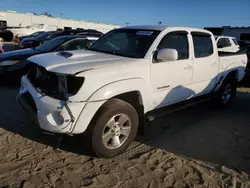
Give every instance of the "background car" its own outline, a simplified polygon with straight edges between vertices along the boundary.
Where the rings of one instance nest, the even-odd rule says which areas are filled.
[[[240,47],[235,37],[225,36],[215,36],[216,41],[218,50],[220,52],[235,52],[239,51]]]
[[[26,38],[33,37],[35,37],[41,34],[42,33],[44,33],[44,31],[39,31],[37,32],[36,32],[30,35],[19,37],[20,42],[21,41]]]
[[[33,48],[38,46],[42,43],[45,43],[43,42],[48,40],[46,39],[51,35],[57,32],[58,31],[47,31],[49,32],[44,32],[37,35],[38,36],[24,38],[20,43],[19,46],[19,48],[23,49],[26,48]]]
[[[99,31],[91,29],[83,30],[85,29],[76,29],[72,30],[66,30],[59,32],[53,34],[46,39],[50,40],[57,37],[67,35],[85,35],[83,36],[89,35],[90,37],[90,35],[94,37],[99,37],[103,35],[103,33]]]
[[[45,32],[35,37],[30,38],[26,38],[20,42],[20,48],[33,48],[39,46],[39,45],[44,43],[48,41],[58,37],[61,36],[71,35],[75,35],[79,34],[85,36],[90,36],[90,35],[94,37],[98,37],[98,38],[103,35],[103,33],[96,30],[91,30],[93,29],[88,30],[80,29],[77,29],[73,30],[55,31],[53,31]]]
[[[88,32],[90,33],[86,32],[80,32],[82,33],[79,33],[76,35],[87,36],[85,35],[89,36],[98,37],[98,38],[102,36],[104,34],[102,33],[94,33]]]
[[[4,53],[0,55],[0,74],[1,80],[19,82],[22,75],[26,74],[28,71],[28,67],[29,63],[26,59],[34,55],[46,53],[51,52],[64,51],[79,50],[88,48],[90,45],[98,39],[97,37],[93,37],[72,35],[67,35],[69,36],[64,36],[58,37],[47,42],[35,48],[33,48],[18,50],[13,51]]]

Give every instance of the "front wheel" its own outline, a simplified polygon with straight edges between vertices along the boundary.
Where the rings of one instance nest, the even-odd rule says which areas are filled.
[[[84,144],[90,144],[90,148],[94,153],[96,155],[100,157],[108,158],[113,157],[123,152],[135,138],[138,128],[139,121],[137,112],[134,107],[130,104],[126,102],[119,99],[110,99],[98,112],[86,132],[85,137],[87,142]]]

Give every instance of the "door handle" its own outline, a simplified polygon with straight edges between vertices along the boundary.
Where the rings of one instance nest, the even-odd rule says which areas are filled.
[[[192,66],[188,66],[183,69],[185,70],[190,70],[194,68]]]

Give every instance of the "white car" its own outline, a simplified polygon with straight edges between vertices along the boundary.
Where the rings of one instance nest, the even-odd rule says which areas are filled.
[[[239,51],[240,47],[235,37],[223,36],[215,36],[218,50],[220,52],[235,52]]]
[[[216,96],[218,102],[224,105],[228,105],[236,92],[237,82],[243,78],[247,60],[246,54],[240,53],[218,55],[215,39],[211,32],[199,29],[180,27],[148,26],[131,26],[110,31],[98,40],[87,50],[80,51],[51,53],[33,56],[27,60],[34,64],[28,75],[22,77],[21,87],[17,99],[23,107],[31,113],[39,123],[40,128],[49,132],[71,134],[79,134],[84,133],[85,142],[97,156],[106,157],[113,157],[124,151],[135,137],[138,131],[142,133],[145,126],[145,118],[153,117],[155,112],[175,104],[185,103],[209,96]]]
[[[18,36],[19,37],[30,35],[36,32],[43,31],[52,31],[57,30],[57,26],[53,25],[39,24],[33,24],[24,28],[17,28],[7,29],[12,32],[14,36]]]

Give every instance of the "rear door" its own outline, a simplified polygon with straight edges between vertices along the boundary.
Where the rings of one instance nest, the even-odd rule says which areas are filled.
[[[211,35],[207,33],[197,32],[191,32],[193,42],[194,50],[194,68],[193,83],[192,88],[194,92],[195,90],[196,95],[198,95],[206,93],[211,91],[215,86],[217,78],[217,74],[219,70],[219,61],[218,52],[214,49],[218,49],[215,47],[215,43],[213,43],[212,37]]]
[[[176,32],[171,32],[166,34],[162,39],[157,48],[157,50],[168,48],[172,49],[176,49],[178,53],[178,60],[176,61],[159,62],[155,61],[151,64],[151,76],[152,102],[152,109],[157,108],[180,101],[184,100],[188,98],[193,95],[193,91],[190,88],[192,84],[193,66],[193,61],[190,55],[191,50],[190,45],[190,37],[187,31],[178,31]]]

